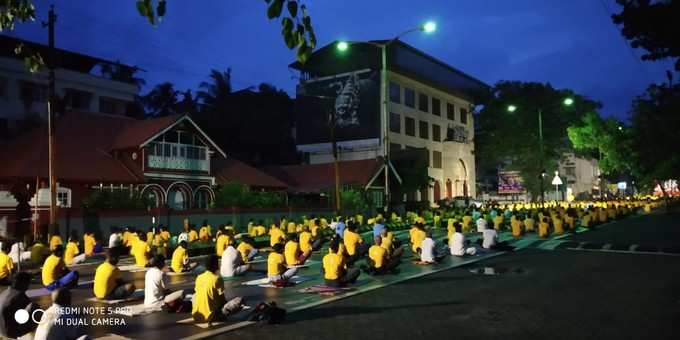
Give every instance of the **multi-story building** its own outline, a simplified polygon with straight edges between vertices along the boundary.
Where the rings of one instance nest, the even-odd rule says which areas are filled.
[[[340,161],[383,158],[387,149],[392,156],[398,150],[421,149],[426,152],[428,175],[434,179],[433,185],[402,199],[436,202],[441,199],[462,196],[475,196],[475,173],[473,108],[479,97],[488,91],[488,85],[409,45],[397,40],[387,45],[387,122],[380,116],[381,69],[380,46],[386,41],[354,42],[346,52],[337,51],[335,42],[316,51],[304,65],[295,62],[290,66],[302,72],[297,90],[297,147],[310,164],[333,162],[330,125],[334,126],[333,134],[338,144]],[[388,149],[384,145],[384,137],[387,128]],[[335,117],[335,124],[329,124],[328,116]]]
[[[601,190],[600,185],[600,170],[598,166],[597,160],[580,157],[572,153],[565,153],[559,163],[558,167],[560,176],[564,185],[566,186],[566,196],[572,195],[576,198],[589,198],[595,195],[599,195]]]
[[[138,93],[139,89],[133,76],[136,70],[134,67],[74,52],[55,48],[55,92],[62,100],[63,110],[73,109],[81,111],[123,115]],[[19,44],[23,44],[23,51],[37,52],[45,59],[48,54],[48,48],[44,45],[6,36],[0,34],[0,109],[0,133],[13,130],[21,120],[47,120],[48,79],[47,70],[43,68],[35,73],[29,73],[21,56],[15,54],[15,49]]]

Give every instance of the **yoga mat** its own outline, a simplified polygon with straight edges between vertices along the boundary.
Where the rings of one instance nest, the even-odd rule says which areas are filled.
[[[109,300],[105,299],[100,299],[95,297],[87,299],[86,301],[93,302],[97,302],[111,305],[116,304],[134,301],[139,300],[144,298],[144,290],[142,289],[136,289],[131,296],[124,299]]]

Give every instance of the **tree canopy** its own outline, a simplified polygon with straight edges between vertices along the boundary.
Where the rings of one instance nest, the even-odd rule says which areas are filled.
[[[594,152],[599,160],[598,165],[603,174],[609,175],[623,173],[629,173],[632,169],[631,156],[630,129],[625,127],[622,123],[613,118],[604,119],[594,112],[587,112],[580,121],[568,127],[567,132],[570,140],[575,150],[583,152]]]
[[[567,134],[567,127],[580,120],[584,112],[593,112],[600,108],[600,104],[568,89],[555,89],[551,85],[532,82],[502,81],[495,84],[490,97],[486,99],[476,119],[476,164],[481,175],[496,176],[498,168],[521,171],[526,189],[536,198],[540,193],[539,177],[543,170],[550,173],[557,168],[557,163],[565,151],[571,151]],[[541,154],[539,144],[538,114],[540,110],[542,114],[543,136],[543,167],[541,167]],[[574,102],[568,106],[562,104],[566,98],[571,98]],[[511,104],[515,109],[512,113],[507,109]]]

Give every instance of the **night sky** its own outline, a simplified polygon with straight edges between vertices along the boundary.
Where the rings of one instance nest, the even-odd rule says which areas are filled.
[[[402,40],[491,85],[500,80],[514,80],[548,82],[558,88],[567,87],[605,104],[602,113],[625,119],[632,99],[653,82],[665,82],[665,70],[672,69],[671,62],[638,62],[641,51],[632,51],[611,21],[609,12],[620,11],[613,0],[574,0],[570,1],[508,0],[361,0],[306,0],[320,47],[336,39],[363,40],[388,38],[430,19],[438,22],[438,31],[432,35],[413,33]],[[296,74],[286,67],[294,58],[294,52],[286,49],[280,34],[280,23],[266,19],[266,2],[257,0],[215,0],[211,1],[168,1],[168,14],[155,29],[137,13],[133,1],[56,1],[58,47],[138,66],[146,70],[141,76],[147,80],[143,93],[159,82],[170,81],[180,90],[196,89],[213,67],[221,70],[232,67],[233,87],[237,89],[268,82],[293,94]],[[36,22],[19,25],[10,35],[47,43],[47,31]],[[35,0],[40,20],[47,17],[47,1]]]

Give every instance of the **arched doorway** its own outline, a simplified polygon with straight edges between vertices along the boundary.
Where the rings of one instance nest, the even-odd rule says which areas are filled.
[[[446,197],[448,198],[452,198],[452,184],[451,179],[447,179],[446,182]]]
[[[180,182],[175,182],[168,188],[167,195],[167,203],[168,207],[174,210],[186,210],[192,206],[192,192],[190,188],[186,183]]]
[[[157,208],[162,207],[165,203],[165,192],[163,188],[159,185],[155,184],[149,184],[144,187],[141,191],[141,196],[148,198],[149,202],[151,208]]]
[[[214,194],[211,188],[207,186],[200,186],[194,190],[194,207],[198,209],[206,209],[210,206],[214,198]]]
[[[454,167],[454,190],[453,197],[464,196],[468,196],[467,179],[468,178],[467,173],[467,168],[464,161],[460,158],[456,163]]]
[[[441,200],[441,192],[440,183],[437,179],[434,183],[433,192],[434,197],[434,201],[437,202]]]

